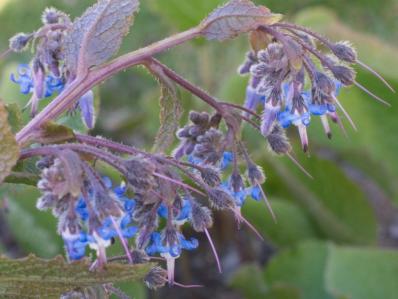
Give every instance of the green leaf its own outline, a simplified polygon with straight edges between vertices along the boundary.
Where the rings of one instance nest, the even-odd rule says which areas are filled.
[[[265,281],[263,277],[262,271],[258,265],[254,264],[247,264],[243,265],[234,273],[229,282],[229,286],[239,291],[247,299],[264,298],[268,291]]]
[[[257,6],[252,2],[248,0],[231,0],[223,6],[216,9],[200,24],[201,32],[208,40],[217,40],[221,41],[235,37],[242,33],[248,32],[256,29],[260,25],[270,25],[278,21],[283,17],[279,14],[273,14],[269,9],[264,6]]]
[[[398,286],[397,282],[398,272],[398,252],[394,250],[372,249],[364,248],[332,247],[327,261],[326,280],[326,286],[330,293],[352,299],[396,299],[398,295]]]
[[[128,32],[133,20],[133,15],[139,8],[139,0],[99,0],[95,5],[87,9],[83,15],[74,21],[72,28],[68,33],[65,40],[65,47],[66,63],[69,70],[75,73],[77,69],[85,71],[90,67],[99,65],[105,62],[115,54],[120,48],[123,38]]]
[[[291,245],[305,239],[312,239],[317,237],[316,233],[303,209],[296,204],[285,200],[270,200],[270,202],[277,218],[277,223],[269,216],[263,202],[257,202],[250,200],[245,203],[243,209],[243,213],[263,235],[277,246],[286,246]]]
[[[216,7],[224,3],[224,0],[192,0],[188,1],[174,0],[163,1],[165,0],[149,0],[150,7],[159,14],[160,17],[165,18],[167,22],[171,24],[179,30],[184,30],[196,26],[203,18],[205,16]]]
[[[300,290],[298,288],[285,284],[281,284],[275,283],[271,288],[266,296],[263,297],[263,299],[299,299],[303,298],[304,299],[300,294]],[[255,299],[257,298],[252,298]]]
[[[8,114],[6,109],[2,101],[0,99],[0,183],[4,182],[3,181],[8,175],[17,162],[19,155],[19,147],[11,130],[11,128],[8,122]]]
[[[23,251],[33,253],[41,257],[51,257],[62,252],[62,243],[61,238],[56,232],[57,222],[54,216],[50,213],[37,210],[35,204],[37,199],[40,195],[37,189],[32,187],[4,184],[0,189],[0,198],[8,198],[9,211],[5,216],[10,229],[10,233],[17,241]]]
[[[55,298],[68,291],[78,288],[86,288],[101,284],[140,280],[145,276],[152,266],[151,264],[136,265],[122,264],[108,264],[105,270],[101,272],[94,272],[89,270],[91,262],[87,259],[82,261],[70,263],[65,262],[64,258],[59,256],[50,260],[45,260],[31,255],[26,258],[15,260],[9,259],[5,257],[0,257],[0,295],[5,296],[13,296],[17,298]]]
[[[275,257],[270,262],[266,267],[265,272],[266,282],[273,285],[276,284],[287,284],[299,289],[303,299],[332,299],[333,297],[329,295],[325,289],[324,276],[329,245],[324,243],[316,242],[304,242],[291,249],[282,251]]]
[[[20,130],[22,126],[23,122],[23,119],[21,110],[17,103],[6,104],[6,109],[8,113],[8,121],[14,133]]]
[[[303,166],[313,175],[314,181],[308,178],[289,161],[278,159],[274,157],[266,157],[267,162],[271,165],[283,182],[282,194],[285,198],[289,195],[300,203],[316,222],[321,231],[328,237],[340,242],[345,242],[361,244],[374,244],[377,239],[377,226],[374,212],[368,200],[363,192],[333,162],[319,158],[314,155],[309,158],[302,153],[297,156]]]
[[[157,152],[163,153],[170,147],[174,140],[176,131],[179,127],[179,121],[182,115],[183,111],[181,104],[178,90],[173,82],[164,74],[162,70],[154,67],[149,70],[157,77],[161,88],[160,107],[160,124],[153,149],[156,153]]]

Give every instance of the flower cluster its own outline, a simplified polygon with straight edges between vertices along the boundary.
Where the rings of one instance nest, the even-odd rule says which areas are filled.
[[[46,9],[42,17],[43,26],[34,33],[19,33],[10,39],[10,50],[17,52],[25,51],[31,43],[35,47],[34,56],[29,65],[20,65],[16,74],[11,74],[11,81],[19,85],[22,94],[33,94],[30,103],[33,115],[37,112],[40,99],[62,93],[19,133],[16,138],[22,147],[37,137],[47,134],[42,124],[57,117],[77,103],[84,123],[90,129],[95,126],[94,93],[87,90],[122,69],[141,63],[161,82],[170,87],[175,83],[189,91],[214,109],[214,113],[190,111],[188,123],[177,132],[178,144],[171,156],[161,152],[153,153],[98,137],[94,137],[74,132],[66,139],[44,138],[42,145],[21,149],[21,160],[37,156],[43,157],[36,165],[42,171],[38,186],[42,194],[37,203],[37,209],[51,210],[58,221],[58,231],[64,240],[66,252],[70,261],[79,260],[86,256],[90,247],[96,254],[91,269],[102,269],[109,260],[106,249],[118,240],[124,248],[125,256],[118,257],[132,263],[140,263],[154,259],[165,261],[167,270],[155,266],[146,276],[145,282],[151,289],[166,285],[182,285],[175,281],[175,263],[184,250],[193,250],[199,247],[198,239],[188,236],[186,228],[189,224],[194,232],[206,234],[221,273],[221,264],[209,231],[213,224],[212,209],[230,212],[239,223],[243,222],[261,237],[256,230],[242,215],[241,208],[249,198],[258,201],[263,200],[275,220],[275,216],[262,188],[266,178],[262,168],[253,161],[242,139],[241,126],[244,121],[263,134],[272,152],[289,157],[301,167],[290,153],[291,146],[284,130],[291,126],[297,126],[304,151],[308,150],[307,128],[314,116],[319,116],[328,137],[332,137],[328,119],[343,126],[338,113],[342,112],[355,128],[354,124],[337,98],[342,87],[355,85],[383,102],[356,81],[352,64],[359,64],[371,71],[388,85],[380,76],[358,60],[357,54],[349,43],[333,43],[302,27],[287,23],[261,25],[250,33],[252,50],[248,54],[238,73],[250,76],[244,106],[219,101],[151,56],[182,42],[184,38],[192,38],[207,28],[210,32],[221,26],[216,26],[211,30],[207,20],[194,30],[148,47],[150,54],[139,51],[100,66],[111,56],[98,50],[102,57],[98,63],[81,63],[79,56],[79,68],[68,66],[68,45],[74,48],[72,55],[85,54],[86,38],[95,38],[95,45],[102,43],[102,38],[116,38],[107,21],[94,30],[104,31],[83,38],[84,46],[74,44],[77,35],[86,28],[78,22],[77,30],[67,15],[55,9]],[[80,21],[90,23],[96,17],[108,17],[105,13],[98,14],[98,9],[106,11],[111,1],[100,1],[86,12]],[[109,165],[122,176],[122,184],[115,186],[97,167],[97,162]],[[254,9],[255,5],[248,1],[231,1],[210,17],[230,15],[231,6],[242,5]],[[115,5],[112,1],[111,18],[117,20],[117,27],[124,32],[123,18],[113,18],[127,5]],[[320,52],[315,41],[320,42],[330,50],[329,56]],[[166,139],[171,140],[170,130],[160,130],[160,134],[169,134]],[[138,7],[131,2],[131,15]],[[261,106],[262,116],[256,114]],[[264,13],[265,9],[260,7],[259,13]]]
[[[39,101],[44,98],[47,98],[62,92],[74,80],[74,75],[69,72],[66,66],[65,62],[64,43],[66,34],[72,23],[68,16],[64,13],[54,8],[47,8],[42,15],[42,19],[43,27],[36,32],[27,34],[23,33],[19,33],[10,39],[10,49],[16,52],[25,51],[30,43],[36,45],[35,55],[30,64],[20,64],[17,70],[17,74],[10,74],[11,81],[19,85],[22,94],[32,94],[32,98],[28,104],[31,106],[31,115],[33,116],[37,114]],[[95,122],[94,99],[93,91],[89,91],[79,99],[77,106],[80,109],[83,123],[90,129],[94,128]]]
[[[99,186],[83,186],[84,193],[77,196],[69,192],[70,185],[66,182],[64,165],[60,159],[56,159],[42,169],[42,179],[38,184],[39,189],[43,192],[43,196],[37,201],[37,207],[41,210],[52,209],[53,213],[59,220],[58,230],[65,243],[66,251],[70,260],[78,260],[85,256],[87,246],[97,251],[97,255],[101,257],[101,262],[106,262],[105,249],[110,246],[115,238],[128,239],[134,237],[137,231],[137,227],[133,225],[133,213],[135,205],[135,201],[126,196],[126,186],[122,185],[112,189],[112,184],[109,178],[104,178],[98,182]]]
[[[259,28],[260,34],[253,35],[253,50],[248,53],[245,61],[239,69],[241,75],[250,74],[250,79],[246,92],[245,107],[255,111],[260,106],[263,112],[261,128],[262,133],[266,138],[270,135],[276,122],[285,129],[294,124],[298,129],[304,151],[308,149],[307,127],[311,124],[311,117],[319,116],[327,136],[331,138],[332,134],[327,118],[342,125],[337,111],[339,108],[355,129],[355,125],[337,98],[341,87],[355,85],[381,101],[383,101],[355,81],[355,73],[350,65],[358,62],[356,52],[349,43],[341,42],[333,44],[307,29],[287,23],[280,24],[278,23],[272,26],[264,26]],[[329,48],[333,56],[322,54],[316,47],[315,38]],[[320,61],[320,67],[318,67],[313,57]],[[258,44],[267,45],[263,48],[257,48]]]

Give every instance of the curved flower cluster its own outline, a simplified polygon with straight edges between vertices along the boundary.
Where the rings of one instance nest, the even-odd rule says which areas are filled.
[[[350,64],[359,63],[374,74],[390,87],[381,76],[362,63],[358,61],[356,52],[349,43],[344,42],[332,43],[307,29],[288,23],[279,23],[272,26],[260,26],[259,31],[263,34],[253,34],[252,42],[253,50],[246,55],[246,59],[239,69],[241,75],[250,74],[250,79],[246,92],[245,107],[255,111],[260,105],[263,112],[262,116],[261,131],[266,138],[270,135],[276,122],[285,129],[294,124],[298,129],[304,151],[308,149],[307,127],[311,124],[311,117],[319,116],[327,136],[331,139],[331,132],[328,119],[338,123],[342,126],[337,110],[340,109],[355,130],[355,125],[337,98],[341,87],[355,85],[376,99],[384,103],[384,101],[369,91],[355,80],[356,75]],[[325,55],[318,50],[314,38],[330,49],[331,55]],[[320,61],[319,66],[313,59]],[[257,47],[261,44],[266,47]]]

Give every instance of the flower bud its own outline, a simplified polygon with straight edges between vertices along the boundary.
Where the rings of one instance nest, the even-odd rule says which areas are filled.
[[[133,264],[140,264],[148,262],[150,260],[149,256],[144,252],[146,251],[140,250],[133,250],[131,253],[132,260]]]
[[[203,126],[208,124],[210,117],[208,113],[204,112],[200,113],[195,111],[191,111],[189,114],[189,118],[191,121],[193,123],[200,126]]]
[[[18,33],[9,40],[9,47],[12,51],[17,52],[21,52],[26,50],[33,36],[32,34],[20,33]]]
[[[343,61],[351,63],[355,63],[357,60],[357,53],[356,51],[350,43],[345,41],[335,43],[331,49],[334,55],[339,59]]]
[[[140,193],[145,193],[152,189],[155,184],[155,181],[153,175],[155,171],[155,166],[151,163],[142,158],[133,158],[125,162],[124,165],[126,169],[125,177],[128,182],[133,188],[135,192]]]
[[[264,173],[263,169],[259,166],[252,163],[249,163],[248,168],[248,177],[251,184],[251,185],[255,185],[253,186],[260,184],[260,185],[264,183],[266,179]]]
[[[354,84],[356,75],[355,71],[352,68],[340,65],[336,65],[331,68],[331,70],[335,78],[343,84],[343,85],[348,86]]]
[[[231,174],[230,181],[230,185],[231,185],[234,192],[239,192],[244,189],[244,184],[242,176],[236,171],[235,171]]]
[[[221,182],[221,180],[218,172],[216,169],[209,167],[205,167],[207,168],[203,168],[200,170],[201,176],[204,182],[211,187],[215,187],[219,185]]]
[[[50,7],[45,9],[42,15],[42,20],[43,24],[56,24],[60,22],[61,17],[65,16],[64,15],[64,13],[52,7]]]
[[[284,130],[277,124],[275,124],[273,129],[271,133],[267,138],[268,143],[270,150],[277,154],[281,154],[282,155],[287,153],[291,151],[291,146],[287,138]]]
[[[150,272],[145,276],[144,281],[148,288],[153,289],[157,289],[164,286],[168,280],[168,276],[167,271],[162,268],[157,266],[150,270]]]
[[[201,206],[195,203],[192,207],[191,222],[193,229],[197,232],[202,232],[206,229],[210,228],[213,224],[212,213],[211,215],[211,210],[206,207]]]
[[[215,209],[224,210],[222,209],[234,208],[235,206],[235,202],[234,200],[229,194],[222,190],[218,188],[213,188],[208,191],[209,200]]]

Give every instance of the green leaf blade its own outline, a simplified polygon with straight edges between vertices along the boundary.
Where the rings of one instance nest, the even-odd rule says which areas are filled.
[[[44,260],[31,255],[23,259],[9,259],[5,257],[0,257],[0,295],[18,298],[56,298],[64,293],[75,289],[86,288],[101,284],[141,280],[153,265],[149,264],[130,265],[126,264],[108,264],[105,270],[101,272],[93,272],[89,270],[90,265],[90,261],[86,259],[78,262],[68,263],[60,256],[50,260]]]
[[[12,169],[18,161],[19,155],[19,147],[12,132],[11,128],[8,122],[8,113],[4,105],[0,100],[0,182],[1,184],[4,180],[10,173]]]

